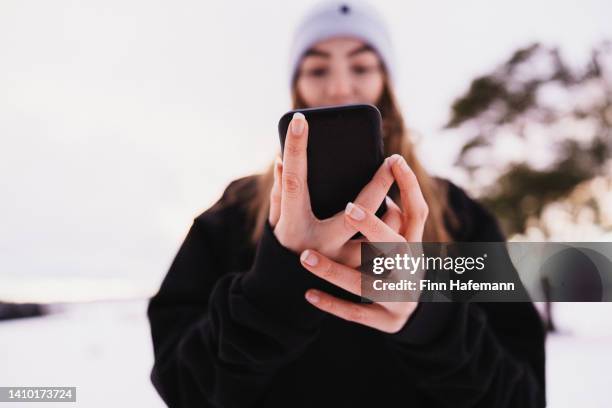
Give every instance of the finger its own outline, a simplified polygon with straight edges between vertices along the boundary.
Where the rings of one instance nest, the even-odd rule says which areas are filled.
[[[372,178],[360,192],[354,201],[356,203],[373,212],[377,210],[385,198],[395,179],[391,170],[391,165],[398,159],[397,155],[393,155],[385,159]]]
[[[282,163],[278,157],[274,164],[273,174],[274,176],[274,182],[270,194],[270,201],[269,222],[272,227],[274,227],[278,221],[280,217],[281,205],[281,185],[280,187],[282,172]]]
[[[350,223],[356,230],[360,232],[371,242],[405,242],[404,237],[400,235],[385,223],[372,212],[357,204],[349,202],[345,210],[345,215],[348,223]]]
[[[321,254],[313,250],[308,249],[302,252],[300,259],[303,266],[308,270],[317,276],[351,293],[361,296],[361,273],[354,269],[336,262]]]
[[[386,202],[387,210],[382,217],[383,222],[388,225],[391,229],[397,233],[399,233],[401,228],[402,222],[402,216],[401,209],[393,201],[388,195],[385,200]]]
[[[394,155],[385,159],[385,160],[368,183],[360,192],[354,201],[373,212],[374,212],[380,207],[395,179],[391,169],[392,163],[397,160],[399,155]],[[326,230],[330,232],[329,236],[334,237],[331,244],[336,246],[340,245],[348,240],[357,232],[353,226],[346,221],[342,211],[323,221],[322,225]]]
[[[309,202],[307,184],[307,155],[308,125],[303,113],[296,112],[293,117],[288,128],[285,140],[283,152],[283,170],[281,180],[281,212],[291,219],[302,216],[305,208],[309,208]]]
[[[363,259],[362,258],[361,247],[363,242],[366,242],[370,245],[368,249],[374,249],[377,251],[369,255],[370,259],[379,256],[385,256],[386,252],[391,251],[397,247],[390,247],[388,245],[376,245],[379,243],[371,243],[365,238],[360,238],[356,239],[352,239],[346,242],[340,249],[337,254],[333,259],[342,264],[352,268],[358,269],[362,264]],[[405,247],[401,246],[397,248],[403,249]]]
[[[400,156],[400,159],[393,163],[391,168],[399,188],[402,208],[402,229],[401,233],[408,241],[415,242],[420,242],[422,239],[424,227],[428,214],[429,210],[420,188],[417,178],[406,162],[404,158]]]
[[[381,305],[377,303],[367,304],[354,303],[343,299],[338,298],[327,293],[313,289],[309,289],[305,294],[306,299],[317,308],[340,318],[390,333],[394,330],[398,332],[401,320],[390,313]]]
[[[361,242],[367,241],[363,238],[359,238],[357,239],[352,239],[346,242],[341,248],[335,260],[340,263],[348,266],[352,268],[358,268],[361,264]]]

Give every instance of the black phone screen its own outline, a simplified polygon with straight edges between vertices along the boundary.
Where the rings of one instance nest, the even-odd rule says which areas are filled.
[[[278,124],[278,128],[282,151],[288,127],[294,113],[299,112],[304,113],[309,125],[307,156],[307,180],[313,213],[320,219],[325,219],[344,209],[349,201],[354,201],[361,190],[371,179],[384,160],[384,154],[380,111],[375,106],[363,104],[292,110],[283,115]],[[384,200],[377,212],[379,216],[386,210]]]

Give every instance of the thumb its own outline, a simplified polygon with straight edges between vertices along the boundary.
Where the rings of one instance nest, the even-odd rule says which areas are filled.
[[[383,216],[382,215],[382,220],[397,233],[399,233],[402,225],[402,214],[401,210],[395,202],[388,196],[386,196],[385,201],[387,206],[387,210]]]

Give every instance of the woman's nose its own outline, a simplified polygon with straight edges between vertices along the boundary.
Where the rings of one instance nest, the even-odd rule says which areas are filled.
[[[350,96],[352,92],[351,82],[349,78],[344,75],[334,75],[328,83],[327,90],[328,97],[335,100],[345,98]]]

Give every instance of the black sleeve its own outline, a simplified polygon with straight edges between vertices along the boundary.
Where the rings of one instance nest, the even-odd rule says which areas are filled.
[[[399,362],[412,382],[441,407],[545,407],[545,338],[543,325],[535,308],[531,302],[511,303],[428,303],[422,302],[407,323],[398,333],[386,335],[389,346],[397,353]],[[462,220],[462,241],[493,242],[503,241],[504,237],[494,217],[484,208],[452,184],[449,200]]]
[[[151,375],[152,383],[169,407],[246,407],[255,405],[264,394],[273,377],[280,368],[297,358],[317,334],[317,326],[324,314],[306,302],[303,294],[316,277],[301,266],[298,256],[279,244],[268,223],[258,245],[252,267],[246,271],[224,270],[222,256],[233,256],[232,241],[228,242],[225,219],[234,215],[222,211],[210,210],[196,219],[172,264],[157,294],[149,301],[148,314],[151,327],[155,360]]]

